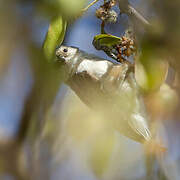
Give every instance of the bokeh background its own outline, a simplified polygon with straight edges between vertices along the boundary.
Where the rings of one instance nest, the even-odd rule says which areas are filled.
[[[53,70],[48,70],[53,67],[45,62],[42,53],[42,46],[52,17],[56,11],[51,7],[51,1],[42,0],[37,2],[32,0],[10,1],[0,1],[0,179],[26,179],[79,180],[96,180],[100,179],[113,180],[121,179],[122,180],[161,179],[178,180],[180,176],[180,144],[179,140],[180,136],[180,127],[178,114],[175,110],[173,115],[157,117],[166,121],[158,121],[158,135],[168,149],[166,156],[154,163],[151,175],[147,174],[147,168],[144,151],[142,145],[127,138],[121,135],[117,132],[111,132],[102,118],[93,113],[87,106],[83,104],[71,89],[61,82],[61,76],[58,72],[58,66]],[[93,37],[100,33],[100,27],[101,21],[95,17],[95,10],[104,2],[100,1],[90,8],[86,14],[69,24],[65,35],[64,44],[78,47],[86,52],[95,54],[107,59],[111,59],[102,52],[95,50],[92,44]],[[158,16],[163,17],[163,13],[159,10],[160,16],[156,11],[152,11],[151,1],[133,0],[131,4],[148,19]],[[106,31],[114,35],[121,36],[127,28],[129,24],[127,15],[123,14],[118,16],[118,23],[105,26]],[[179,34],[174,30],[171,38],[177,37],[176,41],[171,41],[173,49],[169,55],[167,52],[167,42],[163,42],[164,46],[160,43],[155,42],[167,53],[166,56],[176,55],[170,60],[176,65],[179,56],[178,51],[178,42],[175,48],[174,43],[178,40]],[[171,70],[168,81],[169,85],[172,85],[174,70]],[[173,108],[178,101],[178,95],[171,102]],[[158,29],[162,37],[166,31]],[[51,88],[57,92],[51,96]],[[166,1],[166,3],[175,3],[180,8],[179,4],[175,2]],[[173,6],[165,13],[170,14]],[[167,91],[167,98],[171,92]],[[114,9],[119,12],[118,6]],[[170,26],[168,19],[166,25]],[[153,42],[149,37],[149,42]],[[167,103],[167,107],[172,108]]]

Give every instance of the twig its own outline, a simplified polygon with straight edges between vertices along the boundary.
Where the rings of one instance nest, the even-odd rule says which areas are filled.
[[[100,0],[95,0],[86,7],[82,10],[82,12],[86,12],[89,8],[99,1]]]
[[[106,22],[102,21],[101,26],[101,34],[106,34],[104,29],[105,25],[105,23]]]
[[[129,15],[133,15],[134,16],[139,20],[146,26],[149,26],[151,24],[138,12],[130,5],[128,5],[128,10],[129,8],[128,13]]]
[[[150,24],[138,11],[129,4],[128,0],[119,0],[119,8],[121,12],[121,13],[125,13],[126,14],[130,17],[132,17],[130,18],[134,17],[140,21],[143,25],[147,27],[148,26],[149,28]]]

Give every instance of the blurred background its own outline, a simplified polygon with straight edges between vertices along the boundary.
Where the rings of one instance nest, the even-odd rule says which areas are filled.
[[[145,86],[146,91],[145,96],[147,107],[157,132],[157,136],[168,149],[165,156],[159,157],[150,165],[146,163],[146,159],[142,145],[121,135],[108,127],[103,118],[94,113],[84,104],[80,100],[72,90],[63,83],[63,77],[60,67],[55,65],[52,59],[46,57],[47,49],[42,50],[49,37],[47,31],[51,36],[49,25],[54,17],[61,16],[63,20],[68,22],[63,44],[78,47],[86,52],[95,54],[110,60],[102,51],[96,51],[92,44],[93,37],[101,32],[101,21],[95,17],[95,10],[105,2],[101,0],[91,7],[83,16],[76,18],[80,10],[93,1],[73,0],[41,0],[37,1],[33,0],[1,0],[0,5],[0,180],[22,179],[83,180],[96,180],[100,179],[111,180],[135,180],[158,179],[178,180],[180,176],[180,146],[179,100],[179,75],[180,65],[179,61],[180,35],[179,31],[180,25],[180,4],[178,0],[172,1],[168,0],[156,2],[152,0],[132,0],[128,2],[152,23],[153,30],[149,31],[139,24],[136,28],[141,48],[140,59],[141,66],[137,66],[137,80],[141,86]],[[105,26],[105,30],[109,33],[120,37],[131,23],[127,14],[120,14],[116,23]],[[170,63],[167,78],[162,77],[156,78],[164,74],[157,68],[162,67],[162,58],[164,63]],[[146,79],[151,79],[150,84],[144,85],[139,77],[145,72]],[[50,40],[48,48],[53,50],[58,43],[62,42],[62,40],[53,42]],[[117,5],[114,9],[119,15],[119,9]],[[144,70],[138,70],[143,66]],[[158,90],[154,91],[154,85]]]

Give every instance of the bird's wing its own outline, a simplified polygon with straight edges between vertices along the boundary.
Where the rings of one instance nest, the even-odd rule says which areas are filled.
[[[122,85],[122,84],[124,81],[126,77],[126,74],[128,70],[128,66],[127,64],[124,64],[120,65],[116,65],[112,66],[108,73],[106,75],[102,80],[104,90],[107,92],[114,93],[114,91],[120,91],[118,90]]]
[[[90,107],[94,109],[99,102],[101,102],[102,103],[106,96],[104,92],[101,89],[101,83],[99,79],[95,76],[87,71],[82,71],[84,72],[78,72],[73,75],[68,81],[67,83],[71,88],[84,103]]]

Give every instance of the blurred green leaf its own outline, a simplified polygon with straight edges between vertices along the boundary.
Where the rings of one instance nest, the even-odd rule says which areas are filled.
[[[39,10],[48,15],[49,16],[56,15],[62,15],[63,17],[63,18],[71,20],[72,19],[74,19],[74,17],[78,17],[81,11],[85,5],[87,1],[88,0],[42,0],[35,2],[37,3],[38,11],[39,13]]]
[[[68,18],[73,18],[79,15],[80,11],[82,10],[85,5],[87,1],[88,0],[59,0],[59,5],[61,8],[61,10],[64,16]]]
[[[43,51],[46,58],[50,61],[52,59],[53,59],[56,46],[62,43],[63,42],[66,30],[67,22],[61,17],[63,16],[60,16],[53,18],[50,24],[48,32],[47,32],[43,47]]]
[[[168,70],[168,65],[167,61],[162,58],[161,53],[160,51],[154,48],[149,44],[147,44],[147,45],[143,47],[142,52],[139,59],[136,62],[135,69],[135,73],[136,79],[141,88],[146,91],[153,91],[159,89],[166,79]]]
[[[110,131],[111,132],[106,132],[101,134],[97,137],[96,138],[93,144],[92,143],[91,152],[89,158],[89,162],[93,170],[98,177],[102,177],[103,173],[105,173],[107,170],[110,164],[111,157],[113,152],[113,150],[117,141],[116,136],[115,138],[115,133]]]
[[[30,99],[28,105],[29,107],[27,108],[33,121],[31,121],[30,129],[29,133],[29,137],[36,138],[37,134],[39,133],[39,129],[42,128],[39,123],[45,122],[48,111],[50,109],[53,102],[60,87],[63,78],[62,71],[63,71],[61,67],[53,62],[53,61],[55,57],[55,47],[63,42],[66,30],[67,22],[61,17],[63,16],[58,16],[54,18],[53,18],[50,24],[43,46],[43,51],[35,46],[31,46],[30,51],[31,56],[32,54],[32,64],[34,72],[34,76],[35,82],[32,90]],[[36,120],[39,119],[39,114],[41,114],[41,120]],[[43,60],[46,59],[47,61]]]

